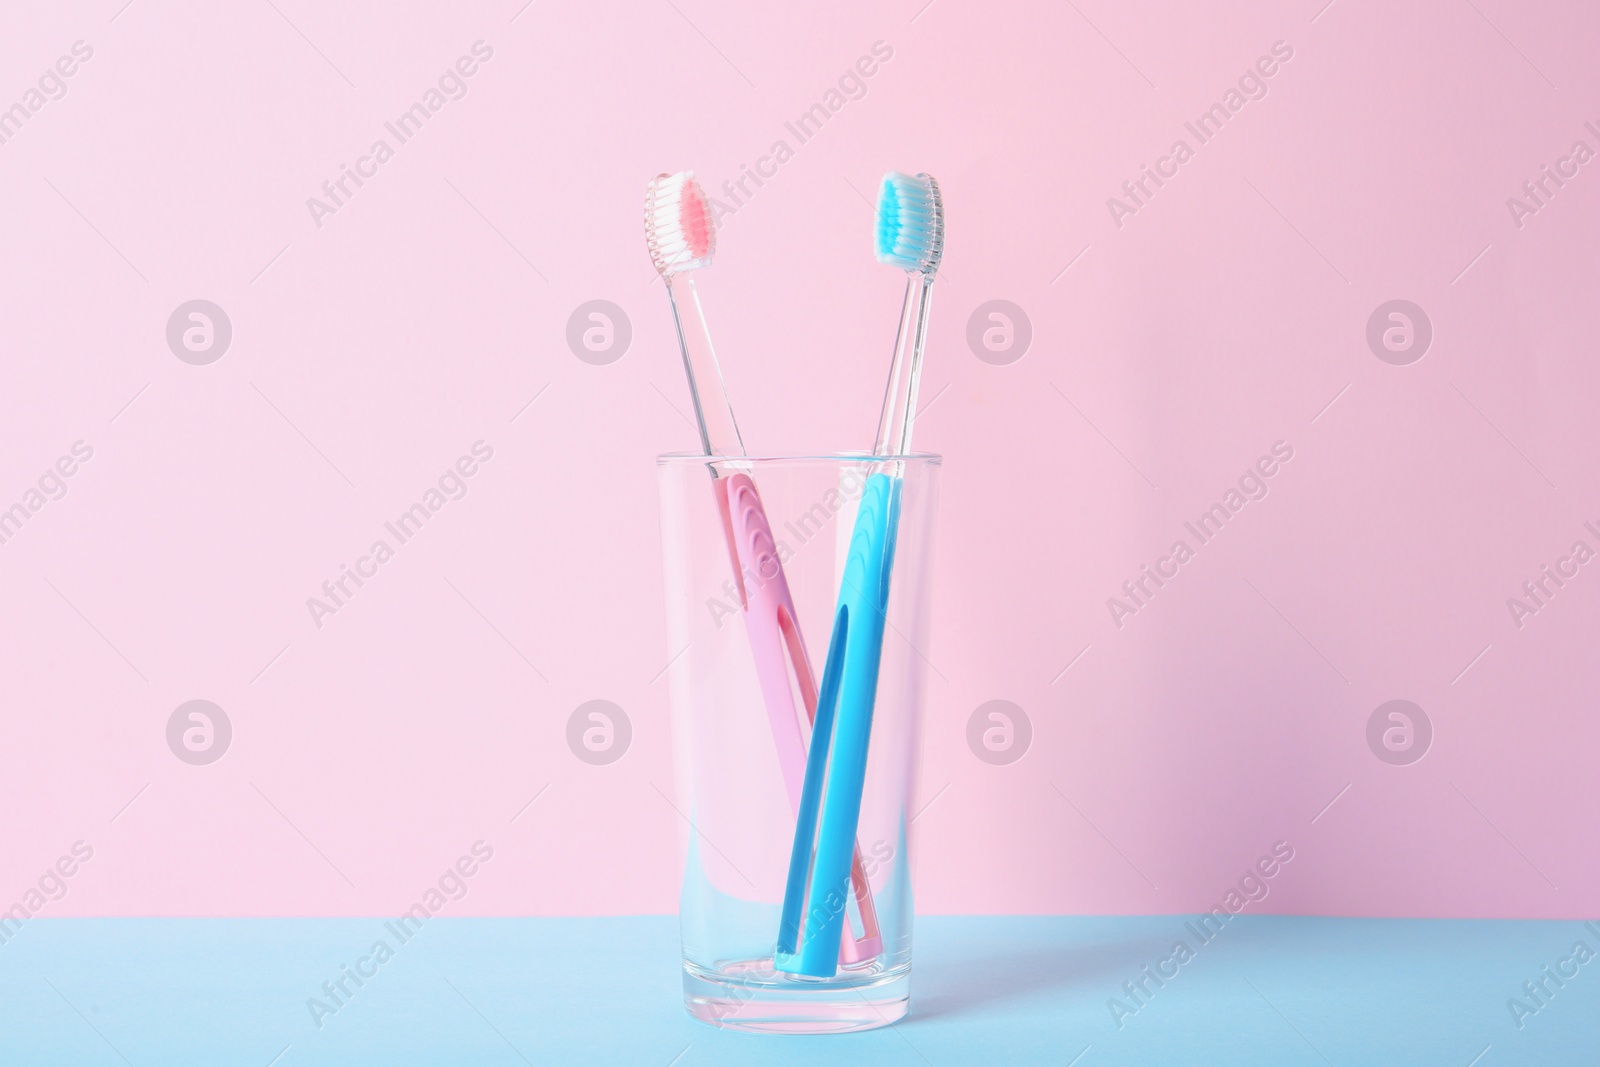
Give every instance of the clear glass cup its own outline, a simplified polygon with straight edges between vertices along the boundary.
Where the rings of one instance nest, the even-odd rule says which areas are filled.
[[[672,711],[683,880],[680,906],[685,1004],[690,1016],[721,1028],[761,1032],[843,1032],[889,1025],[903,1016],[909,1006],[912,920],[911,808],[916,782],[929,633],[931,544],[936,512],[940,456],[924,454],[895,457],[852,455],[718,458],[672,453],[658,458],[669,639],[667,678]],[[846,950],[832,977],[807,977],[778,970],[773,960],[796,828],[794,767],[784,759],[769,686],[764,692],[757,648],[764,635],[747,620],[743,604],[771,608],[766,592],[774,574],[752,575],[748,555],[738,565],[718,493],[748,477],[758,490],[814,680],[821,682],[850,539],[869,475],[886,473],[899,480],[895,545],[856,842],[859,865],[852,885],[867,881],[882,951]],[[855,934],[864,933],[861,909],[851,892],[845,921]],[[806,746],[811,738],[807,712],[791,710]],[[786,675],[794,709],[805,706],[792,669]]]

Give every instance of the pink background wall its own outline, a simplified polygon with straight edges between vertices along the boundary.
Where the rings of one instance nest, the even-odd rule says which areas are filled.
[[[495,849],[456,914],[670,912],[676,893],[670,757],[653,453],[694,446],[670,322],[640,240],[640,194],[654,172],[693,166],[713,191],[786,140],[794,154],[722,224],[720,261],[701,283],[749,444],[767,450],[864,447],[870,439],[902,281],[867,255],[875,182],[886,168],[932,171],[944,185],[951,230],[929,344],[919,445],[947,455],[920,846],[920,907],[929,912],[1164,912],[1208,907],[1280,839],[1296,850],[1258,910],[1355,915],[1580,916],[1600,906],[1596,694],[1600,564],[1587,564],[1519,627],[1506,601],[1580,539],[1600,551],[1594,351],[1600,164],[1560,164],[1579,140],[1600,151],[1599,17],[1579,3],[1307,3],[746,5],[716,2],[420,4],[102,0],[10,8],[0,38],[0,107],[24,95],[79,40],[94,54],[0,146],[0,274],[6,353],[0,371],[0,508],[12,506],[80,439],[94,452],[0,549],[1,899],[18,899],[80,839],[94,852],[41,914],[363,914],[402,910],[478,839]],[[479,440],[494,450],[454,500],[320,628],[305,604]],[[1106,600],[1152,564],[1277,441],[1294,456],[1138,613],[1114,623]],[[613,700],[631,717],[632,748],[606,767],[581,763],[565,745],[567,716],[590,699]],[[580,361],[564,340],[569,315],[595,298],[615,302],[632,322],[631,347],[608,366]],[[168,717],[193,698],[224,708],[234,733],[222,760],[192,767],[168,748]],[[1390,699],[1415,701],[1433,727],[1425,758],[1393,766],[1368,747],[1368,718]],[[1011,700],[1032,722],[1032,748],[1008,766],[981,762],[965,740],[975,708]],[[167,345],[168,317],[193,298],[221,306],[234,334],[220,360],[191,366]],[[1423,309],[1433,341],[1409,366],[1381,361],[1366,341],[1369,316],[1395,298]],[[997,298],[1024,309],[1033,338],[1021,360],[993,366],[968,346],[968,319]],[[407,144],[384,130],[480,40],[493,53]],[[893,52],[807,143],[785,129],[880,40]],[[382,137],[395,153],[319,227],[306,202]],[[1280,41],[1280,63],[1206,144],[1186,129]],[[1182,139],[1194,155],[1118,224],[1106,201]],[[1506,203],[1547,165],[1578,173],[1519,221]]]

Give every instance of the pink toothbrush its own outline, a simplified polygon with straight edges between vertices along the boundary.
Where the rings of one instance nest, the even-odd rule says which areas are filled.
[[[774,538],[753,479],[746,472],[722,473],[713,465],[714,486],[758,678],[791,806],[798,811],[806,764],[806,745],[792,692],[798,687],[808,726],[816,715],[817,689]],[[686,374],[705,453],[714,457],[745,454],[692,278],[692,271],[710,264],[714,254],[715,230],[706,199],[691,171],[659,176],[648,184],[645,211],[647,248],[667,287],[679,335]],[[841,939],[841,959],[848,963],[869,960],[881,953],[881,936],[858,844],[851,859],[852,886],[863,933],[859,939],[845,922]]]

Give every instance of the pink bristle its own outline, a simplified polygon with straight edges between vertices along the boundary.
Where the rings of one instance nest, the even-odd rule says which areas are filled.
[[[690,181],[684,188],[680,204],[679,223],[691,256],[696,259],[701,259],[711,254],[714,240],[714,228],[707,204],[696,182]]]

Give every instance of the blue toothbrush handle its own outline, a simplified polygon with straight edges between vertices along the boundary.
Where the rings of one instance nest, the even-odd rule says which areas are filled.
[[[777,970],[817,977],[830,977],[836,973],[849,893],[849,881],[864,786],[899,513],[901,479],[878,472],[868,477],[854,526],[842,580],[806,766],[775,959]]]

